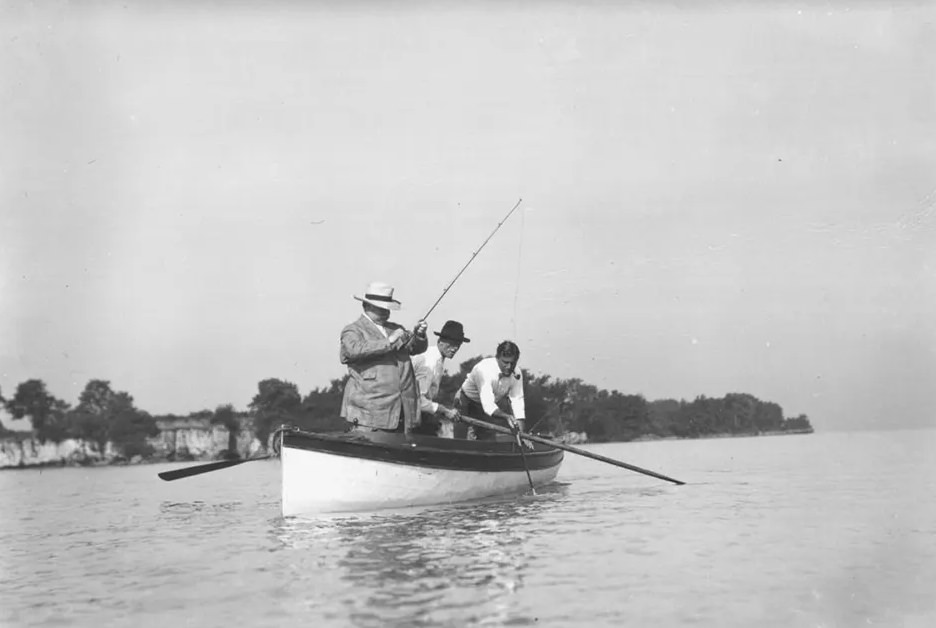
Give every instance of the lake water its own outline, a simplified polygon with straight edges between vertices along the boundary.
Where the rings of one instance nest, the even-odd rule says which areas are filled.
[[[362,626],[804,626],[934,626],[936,614],[936,431],[925,430],[595,445],[591,450],[687,481],[680,487],[568,453],[557,483],[537,495],[460,505],[310,520],[282,519],[278,511],[278,461],[257,462],[166,484],[155,473],[182,465],[0,471],[0,626],[38,626]]]

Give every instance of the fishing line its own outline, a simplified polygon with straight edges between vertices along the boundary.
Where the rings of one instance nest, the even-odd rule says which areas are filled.
[[[525,218],[525,212],[521,211],[520,217],[521,219],[519,243],[518,244],[517,271],[517,275],[513,307],[513,316],[512,320],[513,334],[514,341],[518,341],[517,320],[517,308],[522,266],[522,249]]]
[[[522,202],[522,198],[520,198],[503,219],[499,222],[495,228],[476,251],[475,250],[468,261],[445,288],[439,297],[422,318],[425,321],[428,317],[458,279],[493,236],[513,213]]]

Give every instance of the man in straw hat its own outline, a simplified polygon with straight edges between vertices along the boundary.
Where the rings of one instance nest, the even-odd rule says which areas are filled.
[[[420,319],[411,332],[389,321],[390,311],[400,309],[400,302],[393,298],[394,288],[385,283],[372,282],[362,297],[353,297],[362,302],[363,314],[341,331],[340,361],[348,366],[349,376],[345,388],[340,415],[351,424],[351,430],[368,431],[410,432],[420,421],[417,385],[410,356],[422,353],[427,349],[426,323]]]
[[[435,347],[430,347],[423,353],[412,358],[420,393],[420,405],[423,432],[447,438],[454,438],[454,424],[459,414],[454,408],[449,408],[435,401],[438,394],[441,380],[444,373],[444,364],[446,359],[452,359],[463,344],[471,341],[465,336],[462,323],[452,320],[447,320],[439,332],[434,332],[438,339]]]

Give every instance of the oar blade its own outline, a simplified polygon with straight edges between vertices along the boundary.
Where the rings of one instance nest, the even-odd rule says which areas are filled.
[[[159,478],[165,481],[172,481],[214,471],[234,466],[251,461],[269,458],[269,456],[259,458],[251,458],[240,460],[233,460],[221,461],[190,467],[162,472],[158,474]]]

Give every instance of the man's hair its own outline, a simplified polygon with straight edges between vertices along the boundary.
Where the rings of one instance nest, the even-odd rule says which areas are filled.
[[[498,344],[496,351],[496,357],[514,357],[519,359],[520,355],[520,351],[517,345],[513,342],[509,340],[505,340]]]

